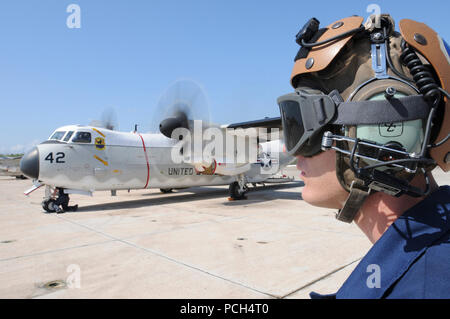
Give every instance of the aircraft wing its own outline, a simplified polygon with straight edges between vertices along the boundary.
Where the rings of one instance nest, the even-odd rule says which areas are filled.
[[[267,117],[263,119],[244,122],[230,124],[221,127],[234,129],[239,128],[268,128],[266,129],[278,128],[280,131],[282,128],[281,118],[279,117],[269,118]]]
[[[259,135],[258,138],[258,142],[261,142],[269,140],[282,139],[282,123],[280,117],[269,118],[267,117],[263,119],[236,123],[229,124],[220,126],[222,130],[232,130],[236,129],[236,131],[227,132],[229,134],[236,135],[247,134],[244,132],[239,132],[241,128],[243,130],[252,129],[266,129],[267,135],[266,137]],[[271,133],[276,133],[276,135],[272,135]]]

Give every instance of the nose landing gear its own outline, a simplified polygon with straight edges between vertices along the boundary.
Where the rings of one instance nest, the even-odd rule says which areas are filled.
[[[67,211],[75,211],[78,209],[78,205],[72,206],[68,206],[70,200],[69,195],[64,193],[64,189],[58,188],[53,189],[49,186],[46,186],[45,195],[42,205],[43,208],[46,212],[51,213],[55,212],[58,213],[63,213]]]

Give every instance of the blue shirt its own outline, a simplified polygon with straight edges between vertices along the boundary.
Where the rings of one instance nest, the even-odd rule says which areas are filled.
[[[333,299],[350,298],[354,299],[389,298],[415,298],[419,299],[432,298],[450,298],[450,186],[441,186],[422,201],[402,214],[384,233],[368,252],[341,287],[336,294],[322,295],[312,292],[309,296],[313,299]]]

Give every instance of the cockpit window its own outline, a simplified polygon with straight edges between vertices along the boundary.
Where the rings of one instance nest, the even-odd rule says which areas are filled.
[[[75,136],[72,140],[72,142],[77,143],[91,143],[91,133],[87,132],[77,132]]]
[[[62,139],[66,132],[64,131],[56,131],[50,138],[50,140],[60,140]]]
[[[66,142],[68,142],[72,136],[74,132],[73,131],[69,131],[65,137],[64,140]]]

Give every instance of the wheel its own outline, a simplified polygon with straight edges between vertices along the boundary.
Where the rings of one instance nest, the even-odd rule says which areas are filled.
[[[241,190],[238,182],[234,182],[230,184],[229,189],[230,197],[235,200],[247,199],[245,195],[247,190],[246,186],[242,192]]]
[[[49,200],[45,200],[42,202],[42,206],[45,211],[49,213],[52,213],[56,211],[54,208],[54,205],[49,204],[51,203],[53,204],[57,201],[54,199],[47,199]]]
[[[173,188],[169,188],[163,189],[162,188],[160,189],[161,193],[167,194],[165,193],[171,193],[173,192]]]

